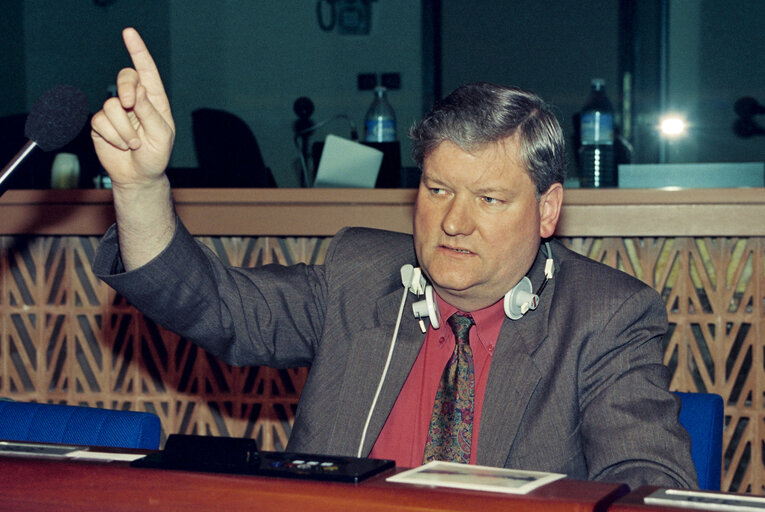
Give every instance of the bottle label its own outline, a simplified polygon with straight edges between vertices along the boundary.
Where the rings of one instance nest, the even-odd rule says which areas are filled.
[[[607,112],[589,111],[581,114],[581,145],[606,144],[613,144],[614,136],[614,121],[613,114]]]
[[[391,142],[396,140],[396,125],[394,120],[376,119],[378,120],[367,120],[365,123],[365,142]]]

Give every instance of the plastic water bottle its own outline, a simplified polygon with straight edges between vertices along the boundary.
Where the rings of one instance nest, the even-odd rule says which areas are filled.
[[[617,187],[617,172],[614,153],[614,112],[613,107],[606,94],[604,80],[596,78],[592,82],[590,94],[581,112],[580,124],[581,132],[581,142],[579,150],[580,174],[580,186],[586,188]]]
[[[386,95],[387,89],[381,86],[377,86],[374,90],[375,97],[366,114],[365,119],[365,142],[391,142],[396,140],[396,120],[394,111],[387,99]]]

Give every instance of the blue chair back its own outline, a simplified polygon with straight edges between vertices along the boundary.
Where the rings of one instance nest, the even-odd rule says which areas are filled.
[[[51,404],[8,401],[0,401],[0,439],[15,441],[28,441],[110,447],[155,449],[159,447],[161,426],[158,416],[152,413],[103,409],[99,408]]]
[[[681,398],[682,404],[679,417],[679,421],[689,433],[691,438],[691,454],[696,470],[700,489],[719,491],[721,484],[722,450],[722,437],[724,417],[723,400],[719,395],[707,393],[696,393],[674,392]]]

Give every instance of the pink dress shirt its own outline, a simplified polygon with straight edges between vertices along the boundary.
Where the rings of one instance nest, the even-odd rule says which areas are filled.
[[[454,350],[455,342],[454,335],[446,321],[457,309],[436,296],[441,316],[441,325],[439,329],[429,327],[423,345],[388,418],[370,453],[370,457],[395,460],[397,466],[410,468],[421,465],[435,397],[444,368]],[[470,463],[475,464],[483,399],[492,356],[504,318],[503,300],[491,306],[471,313],[476,325],[471,329],[469,338],[474,360],[475,382],[474,420]]]

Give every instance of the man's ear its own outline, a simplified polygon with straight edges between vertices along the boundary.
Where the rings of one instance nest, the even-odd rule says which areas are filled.
[[[563,186],[559,183],[554,183],[541,195],[539,203],[540,223],[540,237],[544,239],[552,237],[555,231],[561,211],[563,200]]]

